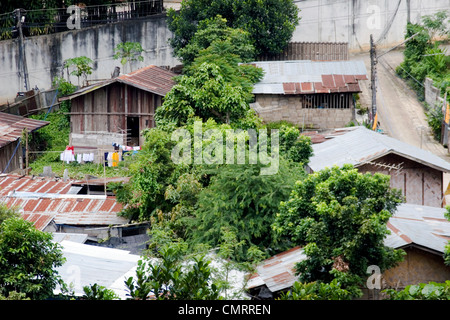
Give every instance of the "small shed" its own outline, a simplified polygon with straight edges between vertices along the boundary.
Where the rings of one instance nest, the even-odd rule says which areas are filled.
[[[367,80],[367,72],[363,61],[326,61],[294,60],[292,61],[268,61],[252,62],[251,64],[264,69],[264,78],[254,86],[253,93],[255,97],[255,101],[251,106],[266,122],[270,122],[286,120],[304,128],[326,129],[343,127],[355,118],[355,114],[353,94],[361,92],[359,80]]]
[[[156,108],[161,106],[164,97],[171,89],[175,83],[173,79],[177,74],[160,67],[151,65],[132,72],[82,88],[70,95],[60,98],[59,101],[70,100],[71,104],[70,118],[71,125],[70,142],[72,146],[79,147],[101,148],[103,146],[110,146],[114,143],[121,145],[140,146],[143,142],[140,132],[146,128],[151,128],[155,126],[154,116]]]
[[[444,217],[445,209],[432,207],[407,204],[403,204],[398,207],[397,211],[390,219],[387,225],[391,233],[385,240],[385,244],[390,247],[403,249],[407,254],[404,260],[395,267],[384,272],[383,277],[383,284],[385,287],[402,289],[408,285],[420,283],[435,282],[444,282],[450,278],[450,266],[444,265],[444,258],[445,246],[450,242],[450,222]]]
[[[444,173],[450,172],[450,163],[426,150],[421,149],[385,135],[368,129],[364,127],[352,127],[338,130],[325,137],[324,142],[313,144],[313,154],[307,166],[308,173],[320,171],[326,167],[339,166],[346,164],[352,164],[361,172],[380,173],[390,175],[390,184],[392,188],[400,189],[407,203],[438,207],[442,207],[444,203],[443,193],[445,188],[443,180]]]
[[[24,159],[24,153],[20,145],[20,141],[24,129],[26,129],[28,133],[32,133],[41,128],[49,124],[49,122],[45,121],[37,120],[15,115],[0,112],[0,173],[8,173],[19,169],[23,169]]]

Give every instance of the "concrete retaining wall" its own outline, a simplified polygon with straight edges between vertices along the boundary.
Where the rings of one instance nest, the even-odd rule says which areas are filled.
[[[295,31],[291,41],[348,42],[350,51],[368,50],[370,46],[370,34],[374,35],[374,40],[378,42],[378,48],[385,47],[389,48],[403,41],[406,29],[407,20],[413,23],[420,22],[422,16],[436,13],[441,10],[450,10],[450,0],[339,0],[305,0],[303,1],[296,1],[296,5],[301,9],[300,15],[302,19]]]
[[[63,71],[67,80],[66,70],[62,70],[63,60],[81,56],[86,56],[94,61],[93,72],[87,79],[109,79],[116,65],[124,71],[119,60],[113,60],[114,49],[119,43],[128,41],[141,43],[145,51],[143,53],[144,61],[136,63],[132,66],[133,70],[150,64],[172,67],[180,63],[172,56],[172,50],[168,42],[172,35],[167,27],[165,14],[153,16],[140,20],[120,22],[77,30],[73,30],[55,34],[25,38],[25,47],[29,78],[29,83],[32,88],[36,86],[42,90],[50,89],[53,78],[61,75]],[[19,39],[0,41],[0,105],[9,102],[13,102],[17,92],[24,91],[24,81],[21,62],[19,56]],[[71,82],[78,85],[78,79],[74,76],[70,76]]]

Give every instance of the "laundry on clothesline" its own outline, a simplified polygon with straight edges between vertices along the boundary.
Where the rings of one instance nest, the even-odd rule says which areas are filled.
[[[119,161],[122,161],[121,157],[120,157],[118,152],[105,152],[104,154],[105,164],[106,166],[111,167],[117,167],[119,163]]]
[[[137,151],[141,150],[141,147],[139,146],[129,146],[123,145],[116,143],[112,143],[112,146],[115,147],[119,148],[124,151]]]
[[[77,161],[79,163],[83,163],[93,162],[94,160],[94,153],[83,153],[75,154],[73,146],[67,146],[65,150],[65,151],[60,154],[60,160],[65,162],[68,164],[71,162]]]

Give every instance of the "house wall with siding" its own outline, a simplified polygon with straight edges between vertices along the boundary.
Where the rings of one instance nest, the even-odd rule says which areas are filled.
[[[7,169],[4,173],[6,173],[11,172],[20,168],[22,151],[22,148],[19,146],[15,154],[14,155],[14,151],[16,147],[19,142],[15,141],[1,148],[0,149],[0,173],[3,173],[8,164],[8,162],[11,158],[11,161]]]
[[[391,154],[384,157],[380,158],[372,162],[393,166],[400,166],[400,170],[392,169],[390,170],[374,164],[366,164],[358,167],[359,172],[377,172],[389,175],[391,176],[390,187],[401,190],[402,194],[405,198],[406,203],[414,204],[437,207],[442,207],[443,187],[443,173],[440,171],[422,164],[396,155]]]
[[[347,109],[338,109],[332,108],[328,109],[312,108],[303,108],[301,101],[300,96],[296,95],[258,94],[254,96],[258,105],[260,106],[254,109],[265,122],[272,122],[284,120],[288,121],[302,127],[308,128],[325,129],[337,128],[344,127],[350,123],[354,118],[354,110],[353,106]]]
[[[404,261],[400,263],[395,267],[385,271],[382,277],[383,281],[382,285],[386,288],[388,287],[402,289],[408,285],[423,283],[427,283],[431,281],[438,282],[444,282],[450,278],[450,267],[445,265],[443,257],[414,247],[404,249],[407,254],[404,258]]]

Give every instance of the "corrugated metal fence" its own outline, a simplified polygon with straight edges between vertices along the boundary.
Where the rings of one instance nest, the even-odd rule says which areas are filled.
[[[285,50],[280,54],[272,56],[262,56],[258,58],[258,61],[275,61],[298,60],[310,60],[333,61],[339,61],[348,60],[348,43],[344,42],[290,42]]]

